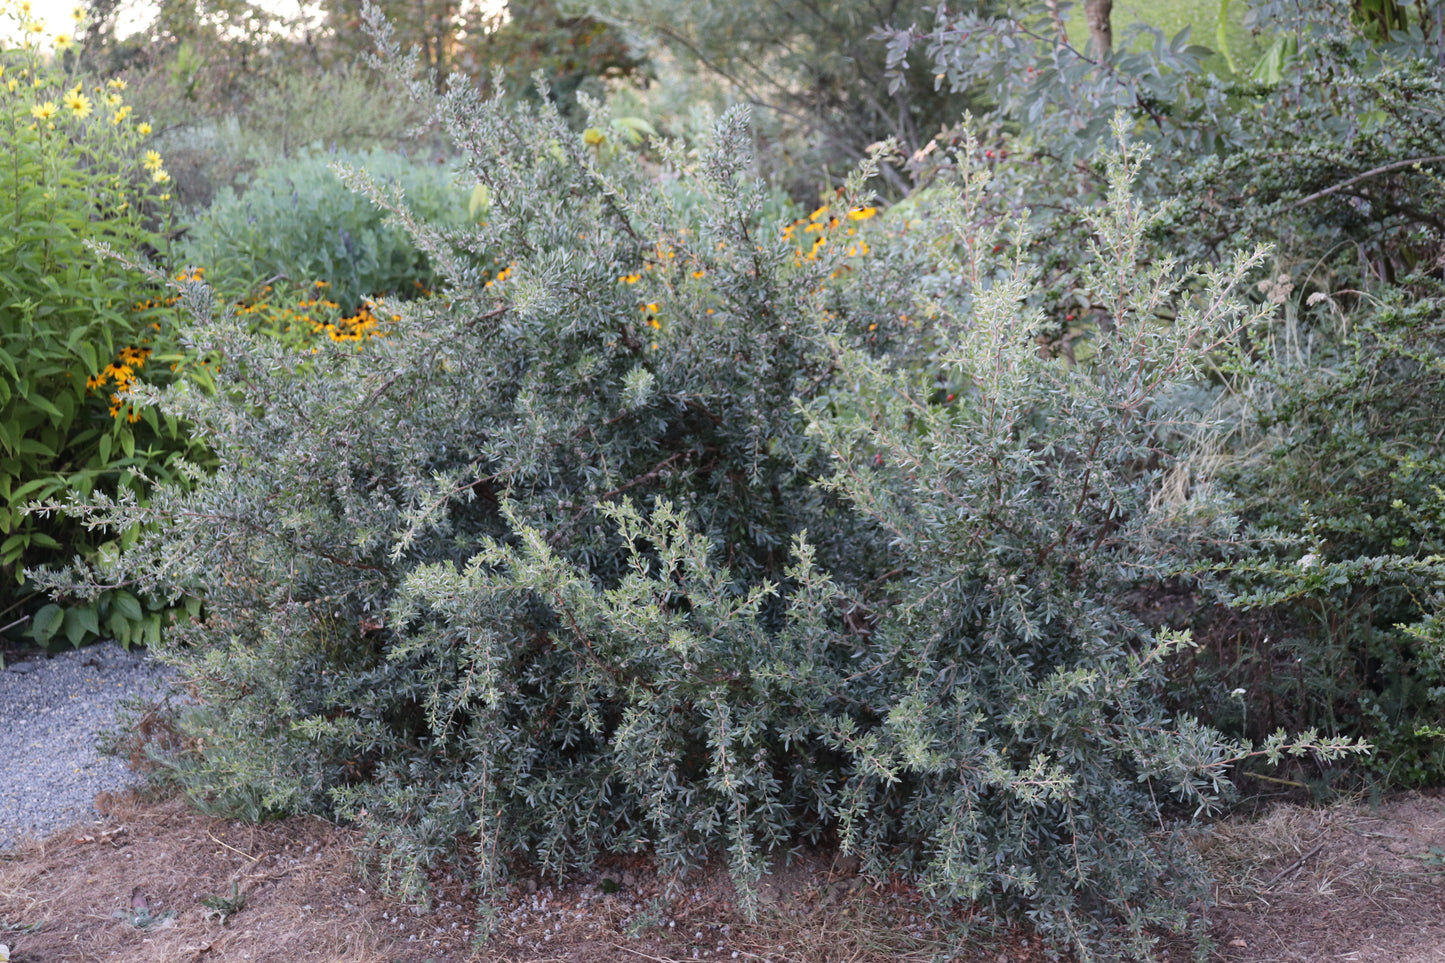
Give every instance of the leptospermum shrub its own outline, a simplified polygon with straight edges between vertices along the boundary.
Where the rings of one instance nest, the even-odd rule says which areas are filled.
[[[1179,571],[1215,515],[1153,496],[1187,425],[1164,404],[1204,351],[1243,322],[1215,278],[1196,296],[1163,270],[1135,278],[1132,208],[1120,189],[1121,221],[1104,221],[1096,278],[1117,277],[1114,364],[1084,371],[1037,358],[1028,339],[1027,275],[974,262],[967,295],[921,303],[899,288],[899,309],[973,307],[940,318],[967,395],[944,406],[921,397],[912,365],[868,351],[868,327],[829,308],[829,283],[868,283],[842,243],[808,247],[756,214],[767,192],[748,176],[747,130],[734,114],[695,157],[663,149],[664,172],[710,200],[686,218],[638,161],[619,154],[604,163],[556,114],[481,101],[458,80],[438,111],[492,202],[485,224],[465,232],[428,227],[361,170],[346,175],[410,228],[447,281],[436,297],[405,306],[384,336],[296,355],[217,306],[202,284],[184,284],[198,346],[223,358],[221,390],[209,395],[184,385],[149,397],[200,426],[221,462],[217,473],[159,493],[150,510],[165,520],[105,576],[205,600],[205,614],[168,637],[163,653],[191,678],[200,702],[182,721],[196,748],[175,770],[193,795],[253,816],[316,809],[359,821],[387,878],[415,890],[438,865],[461,856],[480,892],[493,894],[522,863],[556,875],[583,869],[604,852],[650,851],[665,871],[681,871],[723,850],[743,891],[796,842],[836,835],[878,875],[897,871],[924,883],[941,906],[980,899],[1006,918],[1026,910],[1056,942],[1107,948],[1109,926],[1164,921],[1198,880],[1159,809],[1172,793],[1199,808],[1218,796],[1230,761],[1251,751],[1157,708],[1158,659],[1180,639],[1157,640],[1119,608],[1122,587]],[[119,524],[137,515],[124,499],[68,507]],[[942,256],[916,266],[942,292],[958,270]],[[957,250],[969,220],[963,207],[935,248]],[[856,180],[839,205],[867,227]],[[1153,306],[1177,304],[1179,328],[1155,323]],[[508,266],[496,277],[478,266],[486,257]]]

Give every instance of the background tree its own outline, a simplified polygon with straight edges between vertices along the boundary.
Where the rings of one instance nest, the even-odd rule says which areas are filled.
[[[1094,54],[1105,58],[1111,53],[1113,44],[1112,27],[1112,0],[1085,0],[1085,14],[1090,36],[1090,41]]]

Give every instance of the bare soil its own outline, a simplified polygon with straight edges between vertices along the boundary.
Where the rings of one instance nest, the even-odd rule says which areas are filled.
[[[614,861],[587,880],[559,887],[520,879],[484,929],[484,917],[458,884],[441,881],[431,907],[412,906],[384,896],[357,866],[357,831],[308,817],[253,825],[207,817],[176,799],[157,801],[128,795],[97,800],[106,816],[0,854],[0,942],[11,945],[14,963],[219,963],[244,960],[283,963],[465,963],[744,960],[868,963],[924,961],[951,949],[966,963],[1037,963],[1049,958],[1039,940],[1021,932],[959,948],[918,912],[918,896],[904,885],[867,885],[846,861],[815,855],[776,869],[763,885],[763,906],[755,922],[746,921],[725,873],[713,868],[679,881],[659,879],[642,856]],[[1197,848],[1223,881],[1208,915],[1215,944],[1208,957],[1221,963],[1343,960],[1445,963],[1445,794],[1402,795],[1377,806],[1277,807],[1261,818],[1224,821],[1200,836]],[[1171,961],[1191,958],[1187,946],[1166,944],[1161,955]]]

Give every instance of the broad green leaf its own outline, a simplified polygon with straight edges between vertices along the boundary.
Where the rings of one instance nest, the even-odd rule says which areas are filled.
[[[73,647],[79,648],[86,636],[87,631],[79,615],[80,609],[70,608],[64,612],[64,631],[67,638]]]
[[[143,610],[138,600],[131,594],[123,590],[117,590],[111,598],[111,603],[115,611],[131,622],[138,622],[143,616]]]
[[[30,636],[43,645],[48,643],[55,634],[60,629],[64,619],[64,611],[57,605],[51,602],[40,609],[33,615]]]

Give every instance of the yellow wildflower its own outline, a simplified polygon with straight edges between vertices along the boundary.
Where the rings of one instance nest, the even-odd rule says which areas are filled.
[[[112,116],[111,120],[112,124],[118,125],[122,122],[130,115],[132,108],[128,105],[122,107]]]
[[[73,9],[71,15],[73,21],[77,24],[82,24],[87,18],[86,10],[82,7],[78,6]]]
[[[620,276],[619,280],[624,283],[631,284],[637,283],[641,278],[641,274],[636,273]]]
[[[152,172],[152,180],[158,184],[165,183],[170,179],[170,175],[163,169],[157,169]]]
[[[49,101],[31,107],[30,115],[38,120],[49,120],[56,114],[58,109],[53,101]]]
[[[161,170],[163,163],[162,158],[156,150],[147,150],[143,157],[143,165],[147,170],[156,171]]]
[[[91,102],[78,88],[67,93],[63,100],[64,104],[76,118],[83,118],[89,115],[92,110]]]
[[[107,85],[110,89],[117,90],[123,90],[127,88],[127,83],[124,79],[118,78],[113,78],[107,81]]]
[[[148,123],[143,122],[137,126],[137,132],[142,136],[149,136],[152,132],[152,126]]]
[[[849,211],[848,216],[850,220],[859,221],[868,219],[872,217],[877,213],[876,208],[870,206],[856,208]]]
[[[53,49],[58,53],[62,53],[74,46],[74,40],[70,35],[61,33],[55,36],[52,41]]]

